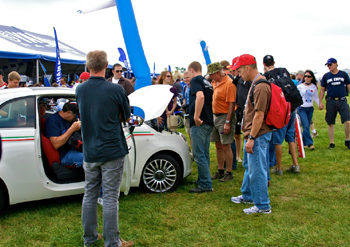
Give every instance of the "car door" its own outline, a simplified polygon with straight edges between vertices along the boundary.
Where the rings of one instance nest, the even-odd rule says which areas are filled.
[[[35,100],[34,96],[16,98],[10,101],[3,103],[0,107],[0,130],[2,138],[2,157],[0,165],[0,176],[4,181],[8,189],[10,197],[10,201],[17,201],[17,199],[30,197],[30,196],[37,185],[36,181],[40,182],[37,164],[39,159],[36,147],[36,142],[39,137],[36,133],[36,121]]]
[[[130,189],[132,177],[133,177],[135,164],[136,160],[135,159],[135,155],[136,153],[134,140],[132,132],[132,129],[127,125],[129,124],[123,124],[123,128],[124,134],[129,152],[125,157],[124,162],[123,178],[121,184],[120,191],[127,195]]]

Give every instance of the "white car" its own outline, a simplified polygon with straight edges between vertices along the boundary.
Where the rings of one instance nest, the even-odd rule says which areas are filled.
[[[32,87],[24,88],[0,90],[0,132],[2,140],[2,155],[0,163],[0,212],[5,206],[24,202],[84,193],[84,173],[82,168],[68,168],[59,164],[58,151],[53,148],[50,142],[42,133],[45,129],[44,120],[58,109],[55,102],[59,99],[75,100],[75,90],[64,88],[48,88]],[[140,187],[146,191],[155,193],[173,191],[182,179],[190,175],[192,168],[192,156],[186,139],[181,133],[164,131],[159,132],[142,122],[140,117],[133,116],[133,120],[138,123],[131,125],[127,123],[124,127],[124,132],[130,152],[125,158],[125,163],[121,191],[127,194],[130,187]],[[169,89],[165,87],[150,86],[139,90],[130,95],[130,105],[138,106],[138,100],[142,103],[141,107],[146,120],[159,116],[169,101],[170,97],[164,97]],[[158,98],[150,92],[163,93]],[[149,90],[147,94],[141,92]]]

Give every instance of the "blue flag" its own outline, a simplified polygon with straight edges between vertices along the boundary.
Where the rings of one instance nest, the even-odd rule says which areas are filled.
[[[125,66],[128,71],[128,72],[131,76],[131,69],[128,63],[125,52],[124,51],[122,48],[118,48],[118,50],[120,54],[119,61],[123,62]]]
[[[168,67],[168,71],[171,72],[171,68],[169,64]]]
[[[203,41],[200,41],[200,45],[202,49],[203,54],[205,59],[206,65],[210,64],[211,62],[211,61],[208,50],[208,46],[207,46],[205,41],[201,40]]]
[[[55,74],[56,82],[60,87],[61,85],[60,81],[62,77],[61,63],[60,58],[59,46],[58,43],[57,36],[55,28],[54,29],[55,38],[56,46],[56,57]]]
[[[152,77],[155,77],[155,62],[154,64],[153,73]]]

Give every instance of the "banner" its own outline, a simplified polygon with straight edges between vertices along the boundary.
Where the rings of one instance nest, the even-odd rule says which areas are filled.
[[[155,64],[154,62],[153,72],[152,76],[153,78],[156,77],[155,72]]]
[[[127,70],[129,75],[128,78],[131,76],[131,69],[127,60],[124,50],[122,48],[118,48],[118,50],[120,54],[119,61],[123,62]]]
[[[61,85],[60,81],[62,77],[61,63],[60,58],[59,46],[58,43],[57,36],[55,28],[54,29],[55,38],[56,46],[56,57],[55,74],[56,82],[60,87]]]

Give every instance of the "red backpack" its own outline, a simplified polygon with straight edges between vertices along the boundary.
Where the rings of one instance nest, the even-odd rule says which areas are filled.
[[[281,88],[273,83],[269,83],[269,82],[263,79],[258,81],[254,84],[250,94],[250,100],[254,107],[254,92],[255,86],[262,82],[269,84],[271,87],[271,97],[270,106],[268,110],[268,112],[265,118],[265,122],[267,126],[273,129],[279,129],[285,127],[288,123],[290,118],[291,110],[291,105],[290,103],[286,101],[285,97]]]

